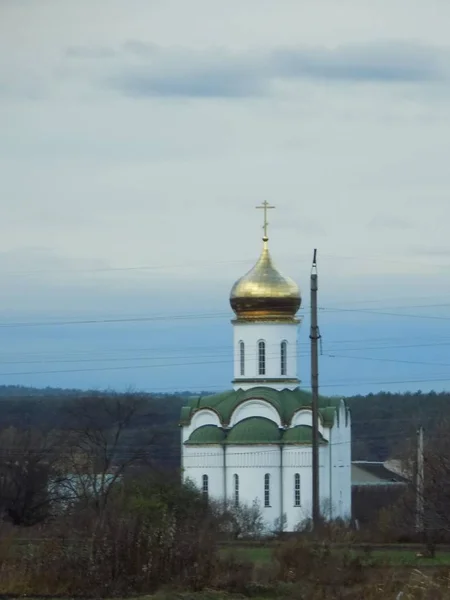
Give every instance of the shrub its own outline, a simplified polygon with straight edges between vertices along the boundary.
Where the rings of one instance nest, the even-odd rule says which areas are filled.
[[[359,583],[365,580],[368,568],[374,564],[369,551],[361,555],[354,554],[350,548],[338,549],[333,549],[328,542],[317,542],[299,539],[293,539],[279,545],[275,550],[274,555],[278,568],[277,578],[285,582],[293,582],[310,581],[327,586],[332,585],[347,585]]]
[[[136,484],[116,496],[101,514],[87,510],[62,518],[54,523],[43,540],[22,547],[18,553],[10,553],[0,565],[0,593],[41,594],[77,594],[100,597],[152,592],[162,585],[178,583],[189,589],[198,590],[210,584],[215,572],[217,559],[215,525],[207,507],[197,492],[180,486],[166,488],[161,482],[154,486]]]

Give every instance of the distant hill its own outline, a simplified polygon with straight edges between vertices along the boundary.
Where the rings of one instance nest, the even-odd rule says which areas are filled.
[[[425,428],[425,435],[431,436],[437,424],[448,418],[450,424],[450,392],[434,392],[424,393],[418,391],[414,393],[393,393],[381,392],[364,396],[354,396],[346,398],[352,414],[352,452],[354,460],[384,460],[396,454],[405,444],[408,439],[413,437],[418,426],[422,424]],[[114,397],[122,395],[106,391],[96,391],[92,392],[73,389],[39,388],[16,386],[0,386],[0,428],[11,426],[19,427],[56,428],[61,427],[65,407],[70,400],[80,396]],[[128,433],[129,440],[136,440],[145,432],[154,432],[153,457],[161,464],[176,467],[180,464],[180,434],[178,423],[181,408],[190,396],[207,393],[178,392],[171,394],[138,394],[144,399],[145,407],[136,429]]]

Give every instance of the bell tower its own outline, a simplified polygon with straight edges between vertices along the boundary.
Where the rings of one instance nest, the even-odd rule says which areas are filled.
[[[234,361],[234,376],[233,383],[234,389],[247,389],[258,386],[270,387],[277,390],[297,388],[300,383],[297,374],[297,337],[300,320],[295,316],[301,305],[301,296],[297,284],[291,279],[282,275],[274,266],[268,247],[268,231],[267,210],[275,208],[266,201],[256,208],[264,210],[263,235],[263,246],[261,254],[255,266],[235,283],[230,294],[230,304],[236,316],[232,321],[233,329]]]

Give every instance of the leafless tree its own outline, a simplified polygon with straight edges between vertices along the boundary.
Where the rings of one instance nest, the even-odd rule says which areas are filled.
[[[143,460],[146,455],[146,449],[150,443],[149,439],[139,445],[129,436],[133,434],[132,428],[136,426],[142,407],[141,399],[135,394],[112,396],[91,396],[78,399],[67,409],[68,421],[68,432],[65,447],[65,465],[67,477],[64,483],[65,494],[70,503],[78,502],[93,508],[96,513],[101,513],[105,508],[116,485],[125,475],[131,466]]]
[[[29,526],[40,523],[52,515],[60,498],[59,491],[64,481],[65,476],[60,463],[60,450],[61,444],[59,435],[54,431],[44,432],[31,429],[22,430],[11,427],[0,431],[0,512],[5,520],[10,520],[14,525]]]
[[[387,528],[397,529],[401,536],[407,535],[423,541],[428,547],[428,553],[434,553],[434,547],[437,542],[450,540],[450,422],[443,420],[437,429],[432,432],[425,433],[425,439],[423,455],[423,481],[421,485],[417,477],[417,446],[413,438],[406,444],[401,454],[401,469],[404,476],[409,480],[409,484],[404,488],[404,492],[389,514],[382,514],[382,519],[387,522]],[[419,505],[423,506],[422,511],[418,512]]]

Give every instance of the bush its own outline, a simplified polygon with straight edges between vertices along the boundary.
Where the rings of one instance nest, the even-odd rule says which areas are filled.
[[[278,568],[277,579],[286,582],[295,582],[308,581],[327,586],[332,585],[348,585],[364,582],[367,572],[367,568],[374,564],[369,551],[361,555],[355,555],[350,548],[338,549],[333,549],[328,542],[316,542],[298,539],[294,539],[281,544],[275,549],[274,556]]]
[[[189,589],[198,590],[210,584],[216,572],[217,555],[215,525],[207,507],[198,493],[183,486],[164,486],[161,482],[150,485],[141,482],[125,489],[112,500],[101,515],[85,510],[55,522],[47,532],[47,538],[21,547],[19,552],[8,551],[6,558],[0,556],[0,593],[41,594],[76,594],[100,597],[152,592],[164,584],[179,584]]]

